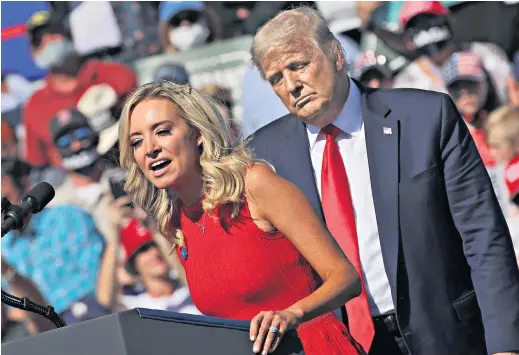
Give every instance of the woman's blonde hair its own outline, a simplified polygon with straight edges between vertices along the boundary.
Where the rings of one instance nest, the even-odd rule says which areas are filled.
[[[196,134],[200,136],[202,140],[200,160],[202,174],[204,202],[202,206],[204,210],[210,213],[217,206],[223,204],[232,205],[232,217],[236,217],[239,213],[243,200],[246,170],[255,162],[247,146],[247,141],[240,139],[233,141],[231,139],[229,123],[221,117],[216,103],[213,99],[188,85],[182,85],[164,81],[159,81],[146,84],[139,87],[127,98],[122,109],[119,132],[120,160],[121,166],[127,170],[128,176],[124,187],[135,203],[156,219],[160,232],[175,246],[184,244],[183,234],[174,221],[178,213],[178,202],[176,197],[171,197],[167,189],[158,189],[147,179],[136,163],[129,140],[130,118],[135,107],[140,103],[149,99],[165,99],[175,104],[180,110],[185,121]]]

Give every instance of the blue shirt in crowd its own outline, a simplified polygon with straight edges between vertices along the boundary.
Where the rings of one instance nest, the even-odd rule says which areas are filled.
[[[20,273],[33,281],[49,304],[53,306],[56,312],[60,313],[64,311],[74,302],[87,295],[95,294],[98,273],[104,248],[104,240],[97,230],[93,219],[89,213],[78,207],[68,205],[48,208],[33,217],[29,224],[21,233],[11,232],[2,239],[2,246],[1,250],[3,258]]]

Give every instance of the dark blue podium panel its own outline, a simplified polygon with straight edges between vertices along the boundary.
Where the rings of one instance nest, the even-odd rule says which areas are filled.
[[[228,320],[219,318],[191,315],[140,308],[117,313],[14,341],[2,344],[2,355],[40,355],[44,354],[61,355],[198,355],[204,354],[217,355],[241,355],[252,354],[252,343],[249,339],[249,322]],[[285,335],[279,347],[273,354],[280,355],[303,355],[302,345],[294,331]]]

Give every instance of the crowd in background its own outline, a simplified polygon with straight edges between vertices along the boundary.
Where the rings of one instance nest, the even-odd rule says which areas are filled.
[[[68,325],[122,310],[140,307],[199,314],[190,298],[183,272],[176,257],[150,217],[132,203],[123,191],[124,172],[118,166],[118,119],[123,99],[142,82],[135,62],[158,55],[166,58],[245,36],[250,36],[278,11],[295,6],[306,5],[319,9],[343,45],[349,64],[349,74],[364,85],[375,88],[415,88],[446,92],[452,97],[464,119],[492,179],[510,228],[519,257],[519,6],[516,2],[427,2],[384,3],[375,1],[342,3],[322,2],[102,2],[49,2],[49,10],[33,13],[26,22],[26,33],[35,64],[48,72],[43,80],[32,82],[18,73],[2,71],[1,193],[13,203],[18,203],[26,191],[42,180],[54,185],[56,196],[45,210],[34,216],[22,230],[9,233],[2,241],[2,288],[19,296],[25,296],[41,304],[51,304]],[[236,138],[249,135],[265,124],[287,113],[286,109],[254,67],[244,68],[238,89],[221,81],[194,83],[189,63],[184,65],[173,60],[157,67],[153,72],[153,80],[169,80],[198,87],[219,102],[222,115],[232,122]],[[41,317],[5,307],[2,303],[2,342],[52,329],[53,325]]]

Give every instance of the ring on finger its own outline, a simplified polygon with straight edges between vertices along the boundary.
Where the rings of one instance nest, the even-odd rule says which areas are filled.
[[[279,329],[278,328],[274,326],[270,326],[269,329],[269,331],[275,334],[279,333]]]

